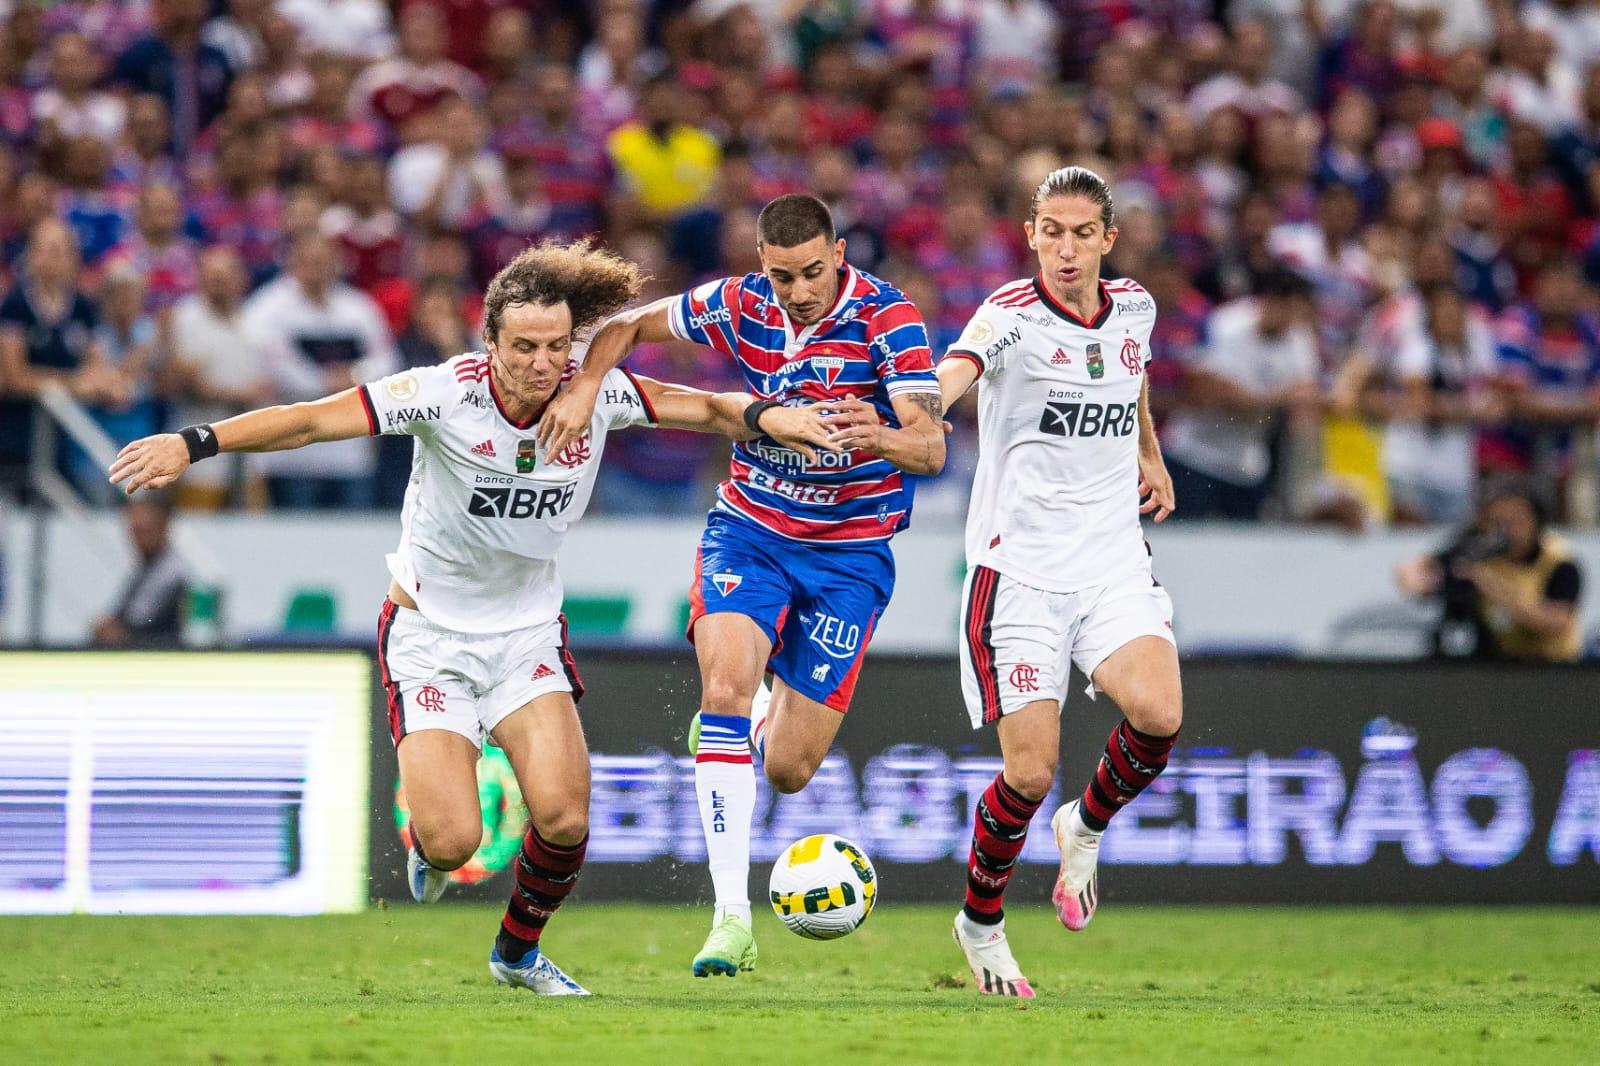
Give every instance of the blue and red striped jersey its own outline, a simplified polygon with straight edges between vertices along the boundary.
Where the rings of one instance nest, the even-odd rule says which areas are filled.
[[[774,295],[769,279],[762,272],[708,282],[685,293],[671,307],[671,330],[677,337],[713,348],[736,361],[752,394],[791,405],[854,397],[872,403],[888,426],[899,427],[890,398],[908,393],[939,393],[921,312],[901,292],[885,282],[847,265],[840,277],[840,293],[831,311],[817,323],[796,330]],[[821,453],[816,464],[770,438],[734,443],[729,477],[718,489],[718,505],[787,538],[811,542],[861,542],[885,540],[909,524],[915,479],[869,452]]]

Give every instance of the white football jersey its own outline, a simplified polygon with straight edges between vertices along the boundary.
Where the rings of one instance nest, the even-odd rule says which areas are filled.
[[[517,425],[505,415],[490,378],[488,356],[471,352],[438,365],[408,370],[365,385],[361,389],[373,433],[408,434],[416,438],[412,471],[405,495],[399,548],[387,557],[390,572],[432,623],[464,633],[499,633],[547,622],[558,617],[564,595],[554,562],[568,528],[583,515],[591,495],[609,429],[654,422],[649,402],[629,371],[616,368],[604,378],[588,434],[552,458],[536,447],[535,420]]]
[[[1102,281],[1099,310],[1088,323],[1056,303],[1038,279],[1024,279],[1001,287],[980,306],[947,356],[972,359],[979,367],[979,457],[965,529],[968,566],[984,565],[1041,590],[1064,593],[1109,584],[1150,569],[1138,511],[1138,403],[1157,309],[1149,293],[1131,280]]]

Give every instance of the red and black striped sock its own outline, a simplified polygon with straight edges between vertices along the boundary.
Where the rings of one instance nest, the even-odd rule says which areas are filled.
[[[585,858],[588,837],[568,848],[548,843],[531,824],[514,865],[516,882],[495,945],[502,960],[515,964],[537,947],[545,925],[574,887]]]
[[[1112,732],[1095,773],[1085,790],[1079,809],[1079,817],[1088,828],[1097,832],[1103,831],[1117,811],[1130,802],[1164,770],[1177,735],[1159,737],[1139,732],[1125,718]]]
[[[976,804],[976,821],[969,860],[964,912],[972,922],[988,925],[998,924],[1003,918],[1003,894],[1026,838],[1029,824],[1042,801],[1028,800],[1005,782],[1002,774],[998,774]]]

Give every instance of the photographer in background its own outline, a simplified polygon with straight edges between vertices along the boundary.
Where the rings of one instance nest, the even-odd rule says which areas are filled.
[[[1441,552],[1408,560],[1396,570],[1397,585],[1410,596],[1440,599],[1443,608],[1433,642],[1438,657],[1557,662],[1578,660],[1582,651],[1578,606],[1582,574],[1562,538],[1546,529],[1546,508],[1533,491],[1509,485],[1491,493],[1483,501],[1475,521]]]

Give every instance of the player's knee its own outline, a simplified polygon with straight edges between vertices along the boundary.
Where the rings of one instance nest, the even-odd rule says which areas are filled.
[[[1052,753],[1042,752],[1008,760],[1004,769],[1004,779],[1009,786],[1028,800],[1036,802],[1042,800],[1049,792],[1054,783],[1057,769],[1057,759]]]
[[[809,783],[817,768],[818,764],[809,760],[791,761],[777,761],[769,758],[764,764],[764,771],[768,781],[775,790],[782,794],[791,794],[799,792]]]
[[[429,865],[441,870],[454,870],[467,863],[482,843],[482,825],[463,821],[458,823],[424,827],[418,827],[418,837]]]
[[[548,843],[562,847],[570,847],[579,843],[587,836],[589,827],[587,811],[580,807],[561,811],[543,817],[536,823],[539,833]]]
[[[1169,737],[1178,733],[1181,727],[1183,718],[1181,700],[1175,699],[1154,699],[1145,702],[1136,710],[1136,714],[1127,714],[1131,724],[1142,733],[1159,737]]]
[[[754,687],[731,679],[714,677],[704,682],[701,711],[713,714],[749,717],[754,696]]]

